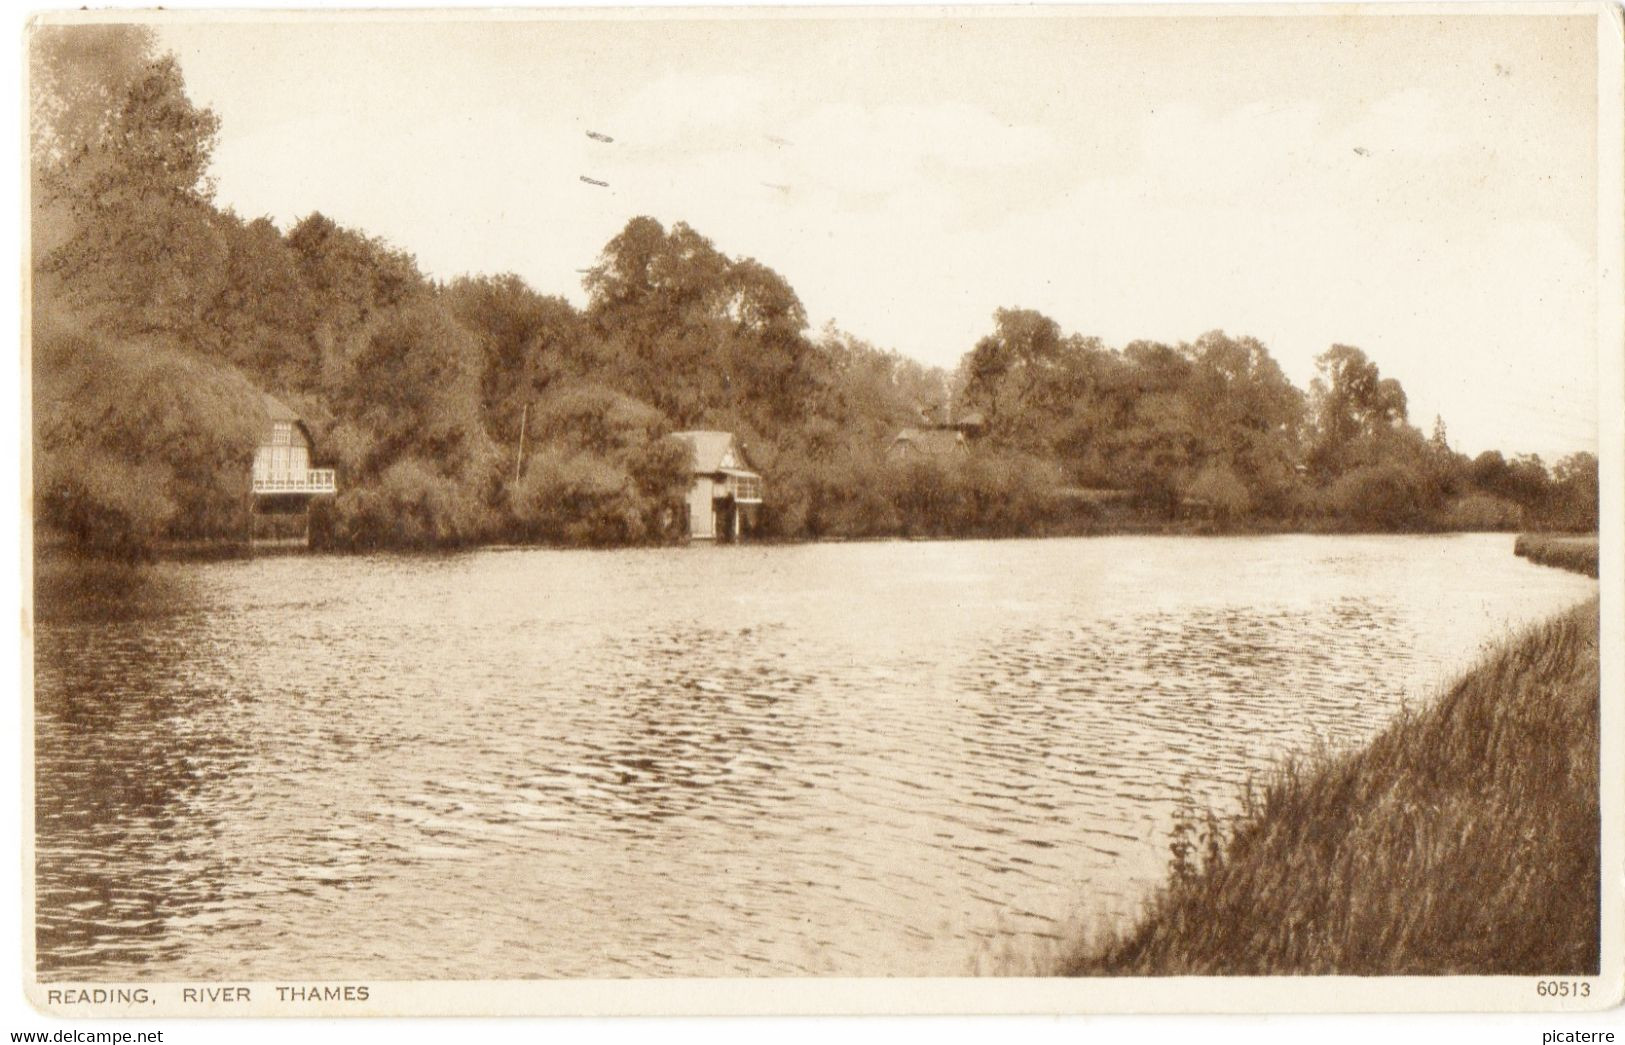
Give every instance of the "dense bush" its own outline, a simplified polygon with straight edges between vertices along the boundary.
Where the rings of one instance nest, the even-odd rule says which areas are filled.
[[[1252,496],[1246,485],[1232,469],[1221,463],[1207,466],[1198,473],[1185,490],[1185,497],[1209,506],[1218,520],[1227,523],[1246,517],[1252,506]]]
[[[1459,531],[1504,531],[1518,528],[1522,523],[1523,509],[1514,503],[1492,495],[1476,493],[1461,498],[1450,505],[1442,518],[1447,529]]]
[[[680,488],[669,480],[651,487],[648,480],[610,457],[549,449],[533,460],[519,481],[509,486],[514,536],[520,540],[600,546],[671,540],[680,535],[679,524],[686,525],[680,489],[686,489],[688,474],[686,460],[681,459]]]
[[[1333,516],[1366,528],[1403,530],[1420,528],[1428,522],[1427,491],[1422,477],[1395,462],[1358,467],[1335,480],[1325,492],[1324,505]]]
[[[871,448],[850,448],[821,460],[784,455],[770,474],[772,483],[764,513],[764,532],[771,536],[794,538],[865,538],[900,534],[903,524],[892,496],[891,479],[881,455]]]
[[[374,482],[343,488],[334,505],[333,539],[336,544],[353,549],[399,547],[422,548],[455,546],[487,539],[493,522],[489,510],[477,499],[470,497],[466,486],[419,459],[407,458],[386,467]]]
[[[92,549],[125,558],[141,557],[161,538],[192,538],[235,529],[242,520],[253,448],[266,417],[257,390],[234,368],[202,359],[158,337],[122,337],[90,331],[62,319],[43,289],[37,290],[34,330],[33,466],[38,522]]]
[[[548,450],[536,458],[520,481],[511,487],[510,500],[520,536],[529,540],[595,545],[630,543],[644,540],[651,530],[645,503],[629,473],[606,459],[595,455]]]
[[[538,451],[524,460],[516,477],[505,485],[510,539],[592,545],[630,544],[675,539],[684,520],[683,505],[693,467],[690,446],[668,435],[666,419],[651,407],[609,388],[583,383],[559,389],[537,404],[534,429]]]

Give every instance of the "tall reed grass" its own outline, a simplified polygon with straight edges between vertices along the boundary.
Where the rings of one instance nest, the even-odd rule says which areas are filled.
[[[1514,553],[1535,563],[1565,569],[1595,577],[1599,576],[1599,540],[1597,534],[1581,535],[1551,534],[1521,534],[1515,540]]]
[[[1599,606],[1595,599],[1505,644],[1424,709],[1406,712],[1364,749],[1289,763],[1263,787],[1250,792],[1242,815],[1229,826],[1208,822],[1176,835],[1169,879],[1133,929],[1075,946],[1059,967],[1070,975],[1466,974],[1575,975],[1599,971]]]

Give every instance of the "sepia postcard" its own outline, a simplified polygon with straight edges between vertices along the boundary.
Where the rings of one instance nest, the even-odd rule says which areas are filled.
[[[1616,4],[38,12],[24,26],[22,938],[24,994],[51,1017],[1348,1012],[1596,1012],[1623,998],[1625,347],[1621,9]]]

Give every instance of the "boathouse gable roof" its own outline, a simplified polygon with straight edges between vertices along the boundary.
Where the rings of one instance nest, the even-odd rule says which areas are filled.
[[[735,474],[754,475],[749,463],[733,434],[725,431],[703,430],[673,432],[675,437],[688,443],[693,450],[694,457],[693,472],[698,475]]]
[[[959,430],[934,428],[930,429],[904,428],[894,437],[890,450],[897,454],[916,453],[928,456],[943,456],[966,450],[966,440]]]
[[[274,426],[278,423],[290,423],[296,426],[303,435],[306,445],[314,448],[314,442],[309,427],[299,414],[286,404],[270,394],[261,392],[263,407],[268,417],[268,424],[261,436],[261,445],[267,445],[271,442]]]
[[[297,413],[280,400],[268,393],[262,393],[265,408],[272,421],[288,421],[302,423],[302,420]]]

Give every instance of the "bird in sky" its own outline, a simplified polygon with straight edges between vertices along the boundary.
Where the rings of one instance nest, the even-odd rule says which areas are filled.
[[[591,130],[587,130],[586,135],[591,139],[606,143],[614,143],[614,137]]]
[[[608,187],[608,182],[581,175],[580,180],[588,184],[600,187]]]

